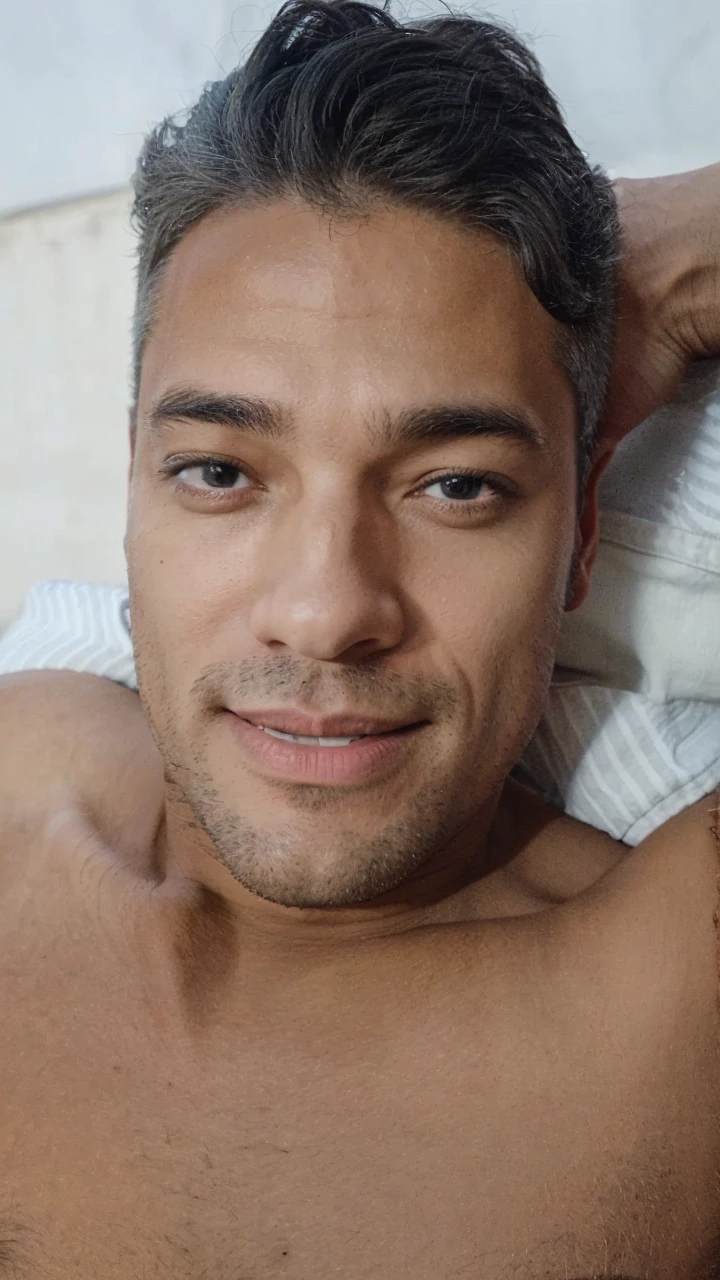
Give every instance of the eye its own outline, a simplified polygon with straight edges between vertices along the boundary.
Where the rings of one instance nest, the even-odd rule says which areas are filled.
[[[508,491],[498,480],[484,473],[470,472],[455,472],[438,477],[424,486],[422,492],[436,501],[454,502],[458,504],[475,502],[479,499],[490,499]]]
[[[217,459],[200,459],[178,463],[172,467],[171,472],[184,488],[198,492],[239,490],[248,487],[251,482],[246,473],[237,465]]]

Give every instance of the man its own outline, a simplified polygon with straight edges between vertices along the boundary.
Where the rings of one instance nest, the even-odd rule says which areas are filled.
[[[149,139],[139,166],[138,378],[127,543],[133,636],[141,697],[90,676],[60,674],[14,676],[3,687],[3,977],[8,1035],[3,1053],[0,1263],[9,1275],[101,1277],[553,1277],[710,1277],[719,1225],[714,802],[708,797],[629,853],[611,839],[553,811],[507,778],[542,714],[561,614],[584,599],[597,538],[595,436],[609,366],[617,237],[612,193],[572,143],[532,58],[501,28],[450,17],[407,29],[365,4],[301,2],[280,11],[242,71],[208,89],[183,129],[166,124]],[[623,280],[636,360],[614,367],[636,421],[668,395],[700,340],[640,316],[651,295],[640,254]],[[680,293],[694,272],[678,271],[666,296]]]

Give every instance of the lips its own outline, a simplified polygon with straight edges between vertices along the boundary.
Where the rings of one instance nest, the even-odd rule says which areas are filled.
[[[295,738],[328,739],[338,738],[342,739],[381,735],[409,727],[419,722],[406,719],[391,719],[348,714],[341,714],[321,716],[290,709],[234,710],[235,715],[259,728],[270,730]]]
[[[401,723],[355,716],[314,717],[294,711],[233,712],[226,710],[222,720],[253,771],[269,779],[273,778],[291,783],[329,786],[367,785],[374,779],[386,778],[411,757],[418,732],[427,721]]]

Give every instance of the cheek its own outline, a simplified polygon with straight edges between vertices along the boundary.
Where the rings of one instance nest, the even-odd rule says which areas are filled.
[[[454,558],[454,563],[436,567],[437,602],[436,618],[439,626],[448,636],[452,634],[463,647],[472,646],[505,653],[532,646],[533,638],[556,626],[562,613],[573,554],[572,528],[564,521],[557,527],[528,522],[509,533],[481,535]]]
[[[437,642],[455,667],[458,683],[464,686],[467,705],[482,724],[484,739],[494,738],[497,745],[509,735],[508,752],[520,752],[539,719],[552,673],[573,549],[572,528],[564,521],[526,528],[509,538],[499,535],[494,545],[480,537],[474,550],[464,554],[438,591],[439,606],[435,613]]]
[[[540,584],[537,577],[527,582],[519,577],[511,583],[506,577],[495,584],[484,583],[482,592],[473,598],[471,592],[466,591],[453,622],[448,625],[443,636],[444,646],[467,676],[468,682],[474,684],[480,701],[493,700],[509,689],[517,697],[522,689],[532,692],[538,684],[547,684],[551,674],[562,615],[562,602],[554,582],[546,580]]]
[[[198,668],[241,652],[242,619],[249,611],[244,607],[252,593],[253,567],[260,563],[256,537],[230,533],[225,519],[179,518],[177,511],[157,503],[135,503],[129,519],[126,547],[134,641],[139,663],[148,671],[163,668],[168,686],[183,687],[183,673],[192,681]]]

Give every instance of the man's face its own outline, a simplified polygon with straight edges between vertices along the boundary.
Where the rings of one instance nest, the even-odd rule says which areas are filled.
[[[256,894],[292,906],[362,902],[482,845],[506,774],[523,749],[542,712],[576,539],[575,408],[571,387],[557,360],[557,327],[537,303],[505,247],[489,234],[472,234],[429,216],[393,209],[355,222],[333,221],[305,207],[281,204],[209,216],[187,234],[169,261],[144,357],[127,538],[133,632],[143,701],[173,783],[233,876]],[[324,740],[297,743],[288,734]]]

